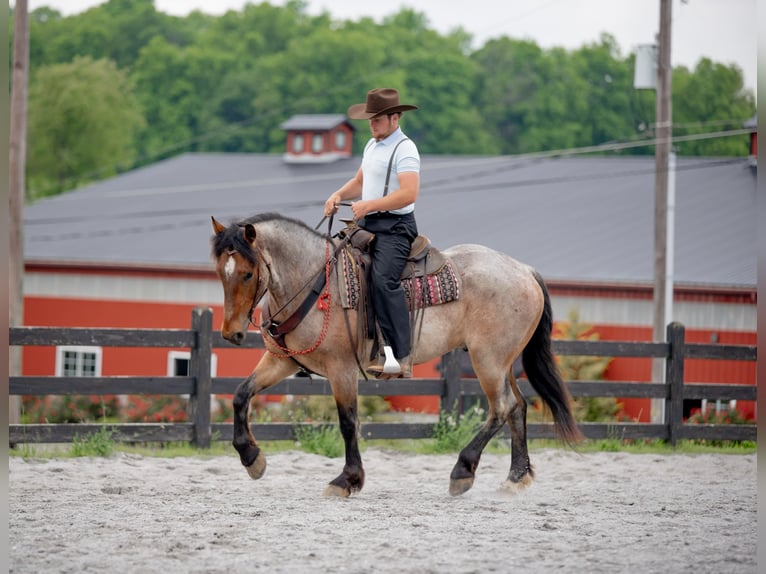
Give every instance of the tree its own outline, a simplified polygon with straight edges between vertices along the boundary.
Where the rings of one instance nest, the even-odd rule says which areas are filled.
[[[606,370],[613,359],[608,357],[586,356],[561,356],[558,364],[562,377],[565,381],[576,380],[591,381],[602,380]],[[615,420],[620,407],[615,397],[581,397],[573,400],[573,410],[577,419],[581,421],[592,421]],[[570,309],[568,316],[568,322],[557,324],[553,337],[568,340],[598,341],[600,336],[594,330],[592,325],[580,321],[579,312],[575,309]]]
[[[144,120],[125,73],[118,70],[112,61],[87,58],[74,58],[71,63],[54,65],[38,70],[30,89],[29,104],[29,137],[28,172],[31,185],[28,193],[31,199],[71,188],[78,184],[112,175],[120,168],[130,167],[134,159],[136,134],[144,127]]]
[[[744,82],[741,70],[736,65],[730,66],[715,63],[707,58],[702,58],[697,64],[693,73],[684,67],[677,68],[673,74],[673,113],[674,135],[681,135],[742,128],[744,121],[755,115],[755,100],[752,94],[744,88]],[[746,134],[735,137],[719,138],[678,143],[677,150],[678,155],[707,156],[747,156],[749,148],[749,138]]]

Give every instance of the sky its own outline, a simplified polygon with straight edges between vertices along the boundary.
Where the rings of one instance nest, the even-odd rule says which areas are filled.
[[[425,14],[431,27],[444,34],[460,26],[474,37],[474,47],[478,47],[489,39],[506,35],[513,38],[533,40],[544,49],[558,46],[570,50],[598,41],[602,31],[615,36],[623,57],[635,51],[638,45],[655,43],[659,27],[659,0],[394,0],[390,2],[363,0],[307,0],[307,10],[311,15],[327,11],[336,19],[358,19],[366,15],[378,21],[406,7]],[[683,65],[692,70],[702,56],[726,65],[736,64],[742,69],[746,87],[757,93],[757,0],[672,0],[672,19],[671,58],[673,67]],[[248,0],[154,0],[158,11],[183,16],[195,9],[212,14],[221,14],[230,9],[240,10]],[[28,0],[29,11],[41,6],[50,6],[65,15],[76,14],[105,0]],[[284,5],[284,0],[270,0],[271,5]]]

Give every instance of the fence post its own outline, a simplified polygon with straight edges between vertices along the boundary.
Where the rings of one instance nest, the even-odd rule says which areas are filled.
[[[212,309],[203,307],[197,307],[192,312],[192,329],[195,333],[195,344],[190,353],[190,362],[189,375],[195,378],[194,391],[189,400],[189,413],[194,429],[194,444],[200,448],[209,448],[211,443],[211,393],[212,389],[211,366],[212,344]]]
[[[668,428],[670,444],[675,447],[679,439],[683,423],[684,373],[685,347],[685,327],[681,323],[673,322],[667,325],[666,338],[670,345],[669,354],[666,360],[666,380],[669,387],[669,394],[666,399],[665,418],[665,423]]]
[[[441,399],[441,410],[446,413],[451,412],[453,408],[457,407],[457,415],[459,416],[461,412],[460,395],[460,380],[461,376],[460,357],[460,350],[456,349],[442,356],[442,377],[445,383],[445,387]]]

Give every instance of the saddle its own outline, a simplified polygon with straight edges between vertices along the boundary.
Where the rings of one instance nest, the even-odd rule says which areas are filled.
[[[347,226],[338,233],[338,237],[347,241],[347,248],[342,250],[338,267],[341,301],[344,308],[353,308],[358,310],[357,332],[358,356],[362,354],[366,341],[375,341],[370,358],[374,359],[378,352],[376,321],[371,300],[371,251],[375,238],[374,234],[360,227],[352,221],[344,220]],[[422,323],[422,310],[427,307],[457,300],[460,295],[459,277],[455,271],[452,262],[431,243],[428,237],[419,234],[412,245],[401,279],[410,310],[410,328],[415,342],[415,327],[419,317]]]

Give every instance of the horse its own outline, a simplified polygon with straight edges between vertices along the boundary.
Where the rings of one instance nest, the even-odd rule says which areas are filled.
[[[342,308],[337,275],[330,272],[339,240],[315,230],[298,220],[276,213],[263,213],[225,226],[212,217],[211,256],[224,291],[222,337],[235,345],[242,345],[258,302],[277,324],[290,322],[292,330],[279,338],[270,327],[261,330],[266,351],[250,375],[237,387],[233,400],[233,445],[252,480],[261,478],[266,469],[266,459],[250,429],[249,418],[253,396],[302,370],[324,376],[329,381],[336,404],[340,431],[345,445],[345,463],[341,473],[326,486],[324,496],[347,497],[363,489],[365,474],[359,448],[358,389],[360,366],[370,365],[371,341],[360,365],[357,351],[356,310]],[[441,251],[453,264],[461,281],[458,300],[424,308],[410,352],[414,364],[420,364],[459,348],[466,349],[488,404],[486,421],[460,453],[450,475],[449,493],[457,497],[472,488],[481,454],[491,439],[507,422],[511,433],[511,466],[502,488],[517,493],[530,485],[535,474],[528,454],[526,421],[527,405],[514,377],[513,362],[520,355],[529,382],[552,413],[557,437],[570,446],[582,438],[572,413],[570,395],[557,370],[551,347],[553,320],[549,294],[541,275],[532,267],[498,251],[476,244],[460,244]],[[323,292],[296,322],[296,313],[317,278]]]

